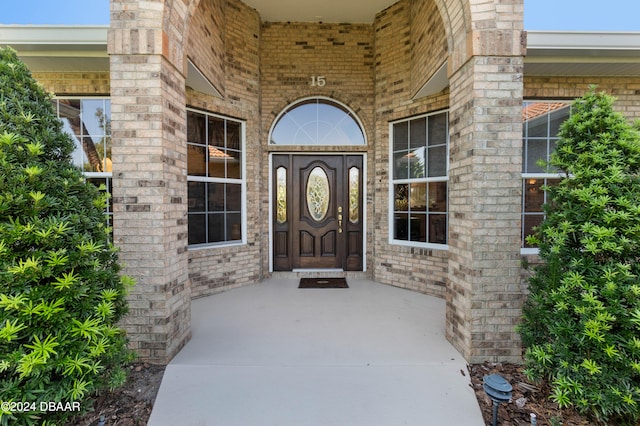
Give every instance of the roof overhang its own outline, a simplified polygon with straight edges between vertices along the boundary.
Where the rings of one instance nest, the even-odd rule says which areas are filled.
[[[527,52],[524,62],[524,76],[548,76],[631,77],[640,77],[640,32],[571,32],[549,31],[527,31]],[[414,99],[436,94],[448,86],[447,63],[446,61],[429,79],[420,91],[416,95]]]
[[[529,76],[640,76],[640,32],[585,32],[527,31],[527,53],[524,63],[524,75]],[[9,45],[16,49],[21,59],[35,72],[53,71],[58,72],[107,72],[109,68],[109,57],[107,51],[107,40],[108,26],[51,26],[29,25],[0,25],[0,45]],[[198,91],[216,96],[221,96],[215,87],[198,69],[195,64],[188,60],[186,85]],[[438,93],[448,86],[447,65],[446,60],[413,98],[417,99]]]
[[[10,46],[16,50],[20,58],[29,68],[33,72],[109,72],[110,66],[107,45],[108,26],[60,26],[0,25],[0,46]],[[219,92],[200,71],[191,60],[187,60],[187,75],[185,85],[195,90],[214,96],[221,97]]]
[[[74,71],[79,72],[97,72],[109,70],[109,57],[107,51],[107,38],[108,26],[56,26],[22,25],[0,25],[0,46],[10,46],[16,50],[20,59],[24,61],[32,72],[41,72],[45,71],[62,72]]]

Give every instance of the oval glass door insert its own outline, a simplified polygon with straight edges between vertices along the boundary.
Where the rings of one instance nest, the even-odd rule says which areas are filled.
[[[310,216],[316,221],[322,221],[326,216],[328,211],[330,198],[330,192],[328,176],[321,167],[315,167],[309,175],[306,188],[306,198]]]

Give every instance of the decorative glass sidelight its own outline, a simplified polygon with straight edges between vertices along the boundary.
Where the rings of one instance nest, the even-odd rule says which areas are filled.
[[[330,192],[328,176],[321,167],[315,167],[311,172],[307,180],[306,193],[307,204],[311,217],[318,222],[323,220],[326,216],[328,211],[330,198]]]
[[[349,170],[349,221],[354,224],[357,224],[359,221],[359,194],[360,190],[359,185],[359,169],[356,167],[351,167]]]
[[[287,171],[285,167],[278,167],[276,173],[277,184],[276,197],[277,208],[276,219],[278,223],[282,224],[287,221],[287,189],[286,185],[287,181]]]

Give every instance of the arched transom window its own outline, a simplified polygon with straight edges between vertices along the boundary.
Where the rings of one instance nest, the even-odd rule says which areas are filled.
[[[279,145],[338,146],[351,145],[366,145],[364,133],[357,117],[349,108],[333,100],[318,97],[305,99],[289,106],[276,119],[270,134],[270,144]]]

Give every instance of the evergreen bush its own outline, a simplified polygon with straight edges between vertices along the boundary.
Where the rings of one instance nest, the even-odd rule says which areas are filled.
[[[12,49],[0,49],[0,399],[3,403],[0,412],[0,424],[60,424],[81,409],[90,409],[90,397],[100,389],[116,387],[125,380],[123,365],[131,360],[131,352],[126,349],[126,335],[116,324],[128,310],[124,294],[132,279],[120,275],[116,249],[109,241],[109,232],[103,210],[107,199],[97,188],[85,182],[82,172],[71,164],[71,156],[75,145],[56,116],[50,98],[31,76],[28,70]]]
[[[547,188],[550,200],[545,206],[546,218],[530,242],[540,247],[541,262],[529,280],[530,293],[523,310],[523,321],[519,328],[525,349],[526,372],[533,379],[548,379],[552,387],[552,399],[562,407],[572,406],[600,421],[612,424],[636,424],[640,418],[640,133],[613,109],[614,98],[592,89],[572,104],[572,115],[561,127],[557,147],[549,162],[550,167],[561,171],[564,177],[557,186]]]

